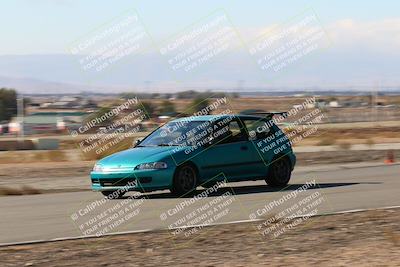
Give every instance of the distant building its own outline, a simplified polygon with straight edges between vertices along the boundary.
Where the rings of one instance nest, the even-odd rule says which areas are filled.
[[[362,101],[354,100],[345,100],[340,103],[340,105],[341,107],[354,108],[363,106],[363,102]]]
[[[36,112],[29,115],[32,116],[49,116],[62,117],[67,121],[72,121],[78,123],[79,123],[83,122],[84,118],[90,114],[86,112],[74,111],[63,111],[61,112]]]
[[[49,102],[44,102],[40,104],[40,108],[45,109],[73,109],[92,108],[97,108],[97,104],[92,100],[88,99],[83,99],[80,97],[73,97],[65,96],[57,100],[59,101]]]
[[[22,118],[22,122],[19,117],[14,117],[9,124],[9,132],[12,134],[19,134],[22,129],[23,124],[23,128],[24,134],[31,135],[29,134],[48,133],[54,133],[60,131],[65,130],[65,124],[62,118],[55,116],[40,116],[37,115],[33,116],[26,116]]]
[[[71,126],[72,128],[82,123],[87,113],[83,112],[37,112],[22,118],[22,123],[18,117],[14,117],[9,124],[9,132],[12,134],[19,134],[22,128],[21,123],[23,126],[24,134],[31,135],[29,134],[49,133],[53,133],[60,132],[64,131]]]
[[[77,108],[81,106],[76,102],[61,101],[57,101],[57,102],[52,103],[46,107],[49,107],[47,108],[60,109],[64,109]]]
[[[375,101],[375,105],[378,106],[386,106],[388,103],[389,102],[385,99],[381,98],[377,98]]]
[[[337,101],[330,101],[329,103],[329,107],[335,108],[340,107],[339,102]]]
[[[309,103],[305,106],[309,109],[316,108],[325,108],[327,106],[327,102],[324,100],[317,100],[317,101],[313,103]]]

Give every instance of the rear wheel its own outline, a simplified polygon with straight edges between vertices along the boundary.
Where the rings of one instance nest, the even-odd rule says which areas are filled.
[[[121,197],[126,193],[124,192],[123,192],[116,190],[110,190],[108,191],[103,191],[101,192],[106,198],[111,199],[117,199]]]
[[[189,193],[190,192],[194,192],[197,186],[197,171],[195,167],[191,164],[184,164],[177,169],[174,176],[173,183],[171,190],[172,193],[176,195],[181,196]]]
[[[282,157],[275,160],[270,167],[268,175],[266,179],[265,180],[267,184],[273,187],[281,187],[287,185],[291,177],[291,166],[290,162],[286,157]]]

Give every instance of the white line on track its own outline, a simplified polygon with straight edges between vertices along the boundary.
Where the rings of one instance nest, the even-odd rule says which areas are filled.
[[[176,227],[169,229],[162,228],[158,229],[147,229],[128,231],[109,233],[98,236],[94,235],[79,236],[73,237],[67,237],[57,238],[45,240],[36,240],[16,242],[6,243],[0,243],[0,247],[9,246],[34,244],[51,242],[62,241],[75,240],[93,238],[100,238],[106,236],[112,236],[130,234],[141,233],[145,233],[149,232],[170,230],[183,229],[199,227],[205,227],[221,225],[226,225],[244,223],[262,221],[266,219],[250,219],[233,221],[229,222],[217,223],[206,225],[196,225]],[[354,213],[367,211],[378,210],[384,210],[389,209],[400,208],[400,206],[387,206],[387,207],[364,209],[357,209],[341,211],[328,213],[318,214],[307,214],[299,216],[294,216],[294,218],[305,217],[305,216],[314,217],[342,214],[350,213]]]

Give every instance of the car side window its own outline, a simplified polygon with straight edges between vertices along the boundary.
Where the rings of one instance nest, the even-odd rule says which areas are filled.
[[[215,139],[213,143],[224,144],[238,142],[247,140],[247,136],[243,128],[240,123],[236,120],[230,120],[229,122],[221,123],[216,122],[213,133]]]
[[[237,121],[233,121],[229,123],[229,130],[231,131],[232,135],[232,137],[236,137],[240,135],[241,133],[241,129]]]
[[[265,138],[273,131],[271,124],[272,125],[268,120],[258,119],[242,119],[242,120],[245,125],[248,132],[249,138],[249,140],[257,140]]]

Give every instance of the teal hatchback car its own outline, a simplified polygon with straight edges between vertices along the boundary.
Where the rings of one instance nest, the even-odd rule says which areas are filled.
[[[220,182],[234,182],[250,180],[265,180],[268,185],[275,187],[281,187],[287,185],[296,162],[296,158],[292,150],[290,141],[283,131],[279,129],[272,119],[274,112],[252,115],[210,115],[179,118],[171,121],[158,128],[136,144],[133,148],[107,156],[96,163],[91,173],[92,189],[110,198],[118,198],[128,191],[138,191],[145,192],[168,189],[173,193],[180,196],[194,191],[198,186],[211,187]]]

